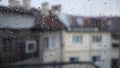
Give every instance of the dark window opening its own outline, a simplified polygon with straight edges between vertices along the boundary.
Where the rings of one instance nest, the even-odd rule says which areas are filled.
[[[118,48],[119,46],[119,44],[115,43],[113,43],[112,46],[114,48]]]
[[[100,61],[100,56],[93,56],[92,59],[93,62],[97,62]]]
[[[2,51],[5,53],[13,53],[14,52],[13,49],[14,51],[16,46],[15,45],[15,40],[12,38],[3,38],[2,41],[2,46],[3,44],[2,48],[3,47]]]
[[[111,62],[111,68],[118,68],[119,63],[118,65],[118,59],[112,59]]]
[[[93,37],[93,42],[101,42],[102,40],[102,36],[100,35],[96,35],[94,36]]]
[[[29,44],[29,50],[32,50],[34,48],[34,44]]]
[[[112,34],[112,38],[115,39],[120,39],[120,35]]]
[[[79,60],[79,58],[77,57],[70,57],[70,62],[75,63],[73,62],[78,62]]]
[[[92,58],[92,62],[98,67],[96,68],[100,68],[100,66],[96,63],[99,62],[100,62],[100,56],[93,56]]]
[[[43,45],[45,48],[49,48],[49,38],[43,38]]]

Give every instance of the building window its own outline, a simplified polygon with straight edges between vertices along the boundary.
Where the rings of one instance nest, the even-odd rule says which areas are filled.
[[[48,49],[52,49],[56,48],[56,39],[57,41],[56,37],[46,37],[44,38],[43,39],[43,45],[45,49],[47,48]]]
[[[51,49],[56,48],[56,40],[57,40],[55,36],[54,37],[50,37],[49,45]]]
[[[118,68],[119,62],[118,64],[118,59],[112,59],[111,62],[111,68]]]
[[[119,43],[113,43],[112,46],[114,48],[118,48],[119,47]]]
[[[116,39],[116,40],[120,39],[120,35],[114,34],[112,34],[112,39]]]
[[[30,43],[28,47],[30,51],[31,50],[34,48],[34,44],[32,43]]]
[[[100,62],[100,56],[93,56],[92,58],[92,62],[98,67],[96,68],[100,68],[99,64],[97,63]]]
[[[102,36],[100,35],[94,35],[93,38],[93,42],[101,42],[102,40]]]
[[[72,41],[74,43],[81,43],[83,41],[83,37],[78,35],[74,35],[76,36],[73,36]]]
[[[97,62],[100,61],[100,56],[93,56],[92,59],[93,62]]]
[[[50,38],[46,37],[44,38],[43,39],[43,44],[44,48],[49,48],[49,39]]]
[[[84,23],[83,19],[79,18],[76,19],[78,25],[84,25]]]
[[[75,62],[79,62],[79,58],[77,57],[70,57],[69,61],[70,59],[70,62],[74,63]]]
[[[37,49],[37,44],[35,40],[28,40],[30,41],[26,41],[26,44],[25,49],[26,53],[35,53]]]
[[[14,51],[12,50],[16,50],[14,48],[16,47],[13,39],[11,38],[3,38],[2,41],[3,47],[2,45],[3,49],[2,47],[4,53],[12,53]]]

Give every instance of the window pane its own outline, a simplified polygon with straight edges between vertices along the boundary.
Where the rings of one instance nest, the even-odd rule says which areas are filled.
[[[49,47],[52,49],[56,47],[56,37],[50,37],[49,43]]]
[[[3,49],[2,48],[3,52],[9,53],[13,51],[15,47],[14,45],[16,44],[14,42],[15,40],[11,38],[4,38],[2,39]]]
[[[70,62],[78,62],[79,60],[79,58],[77,57],[70,57]]]
[[[94,35],[93,38],[93,42],[101,42],[102,40],[102,36],[100,35]]]
[[[78,43],[82,42],[83,38],[82,40],[82,36],[73,36],[72,41],[74,43]]]
[[[92,58],[93,62],[97,62],[100,61],[100,56],[93,56]]]
[[[49,48],[49,38],[43,38],[43,45],[45,48]]]

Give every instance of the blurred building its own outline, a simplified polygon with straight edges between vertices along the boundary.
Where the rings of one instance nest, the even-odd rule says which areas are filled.
[[[35,19],[35,15],[37,11],[37,9],[32,8],[29,10],[26,8],[21,7],[19,1],[17,0],[9,0],[9,7],[1,6],[0,7],[0,59],[2,64],[13,63],[24,61],[36,58],[38,57],[38,49],[39,41],[38,43],[39,39],[38,32],[36,31],[34,31],[36,24]],[[25,1],[26,4],[26,1],[25,0],[23,2]],[[28,5],[27,6],[29,9]]]
[[[28,10],[31,9],[31,0],[23,0],[23,8],[28,9]]]
[[[14,5],[11,6],[11,1],[15,1],[16,3],[16,0],[10,0],[10,7],[0,6],[0,58],[1,64],[21,64],[41,62],[41,59],[39,58],[39,54],[41,55],[42,52],[39,53],[39,49],[40,50],[38,45],[40,45],[40,34],[44,31],[52,31],[61,29],[60,24],[56,24],[56,26],[52,26],[53,23],[52,22],[51,18],[55,17],[54,16],[50,17],[45,17],[51,21],[51,27],[50,25],[46,24],[45,26],[45,22],[37,23],[41,19],[41,15],[43,17],[39,10],[38,10],[34,8],[30,8],[30,10],[28,6],[26,7],[27,8]],[[59,20],[55,21],[58,22],[58,21]],[[25,6],[27,5],[22,5]],[[28,4],[28,1],[27,2]],[[46,27],[43,27],[44,26]]]
[[[10,7],[12,8],[1,6],[0,7],[0,55],[1,63],[10,63],[14,62],[21,61],[28,59],[33,58],[38,56],[38,39],[37,32],[32,31],[32,30],[36,24],[35,23],[35,17],[33,13],[29,11],[26,10],[26,11],[21,8],[14,8]]]
[[[41,49],[43,53],[41,56],[42,56],[41,60],[42,58],[43,63],[54,62],[91,62],[97,66],[99,68],[114,68],[114,67],[118,68],[119,50],[119,39],[117,39],[120,35],[120,28],[119,26],[120,22],[120,18],[118,17],[96,17],[96,18],[73,16],[64,14],[60,12],[61,10],[59,9],[61,9],[60,5],[56,5],[58,6],[53,6],[53,11],[52,9],[51,13],[56,16],[54,17],[60,21],[57,23],[62,23],[65,28],[61,30],[57,31],[47,31],[41,34],[41,41],[40,45],[42,49]],[[48,22],[50,23],[46,17],[45,19],[44,17],[45,21],[47,20],[46,25]],[[71,66],[64,66],[67,67],[73,67]],[[91,66],[85,66],[89,68]],[[54,21],[54,18],[51,19]],[[51,24],[54,25],[56,24]],[[78,67],[80,67],[79,65]],[[41,20],[42,22],[42,19]]]
[[[64,68],[79,67],[95,68],[96,65],[99,68],[113,68],[118,66],[116,62],[118,61],[119,55],[119,51],[118,47],[119,43],[120,29],[119,25],[120,23],[120,17],[99,17],[95,18],[89,17],[82,17],[63,14],[61,11],[61,5],[58,5],[52,6],[52,10],[48,9],[49,4],[47,3],[42,4],[42,8],[39,10],[32,8],[30,8],[30,0],[23,1],[23,6],[25,7],[18,7],[12,2],[11,4],[11,1],[17,1],[15,0],[10,0],[10,7],[8,7],[0,6],[0,57],[2,62],[5,63],[21,64],[32,63],[51,63],[68,62],[72,63],[77,62],[85,62],[81,65],[82,64],[75,66],[77,65],[59,66]],[[87,63],[91,62],[90,63],[90,64]]]
[[[9,6],[12,7],[20,7],[20,3],[19,0],[9,0]]]

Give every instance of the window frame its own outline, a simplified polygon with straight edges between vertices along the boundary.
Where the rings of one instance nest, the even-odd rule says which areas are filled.
[[[37,50],[37,44],[36,40],[26,40],[25,47],[25,52],[28,53],[35,53]],[[32,46],[34,47],[31,49],[29,49],[29,44],[34,44]]]
[[[78,25],[79,25],[83,26],[84,24],[84,20],[81,18],[77,18],[76,20]]]
[[[57,48],[56,41],[56,36],[52,36],[48,37],[43,37],[43,42],[44,40],[43,45],[43,47],[45,43],[44,38],[47,38],[47,42],[48,40],[47,44],[47,48],[45,45],[44,49],[49,49],[49,50]]]
[[[49,49],[49,37],[43,37],[42,41],[43,41],[44,50],[45,49]],[[45,44],[46,42],[47,40],[47,44]]]
[[[14,40],[14,43],[16,39],[14,38],[8,37],[6,38],[2,38],[2,46],[3,44],[2,48],[2,52],[8,54],[12,53],[10,54],[14,53],[16,46],[15,45],[17,44],[10,44],[13,43]],[[7,45],[6,46],[6,44],[7,44]],[[10,46],[7,46],[8,45]],[[8,47],[8,48],[7,49],[7,47]]]
[[[93,64],[94,62],[98,62],[100,61],[101,56],[92,56],[92,60]],[[95,58],[95,61],[94,60],[93,58]]]
[[[69,57],[69,62],[74,63],[75,62],[79,62],[79,57],[73,56],[71,57]]]
[[[53,36],[49,38],[49,49],[53,49],[56,48],[57,44],[56,46],[56,36]]]
[[[81,35],[74,35],[72,38],[72,43],[83,43],[83,36]]]
[[[97,43],[103,42],[102,41],[102,35],[93,35],[92,38],[92,42]]]

